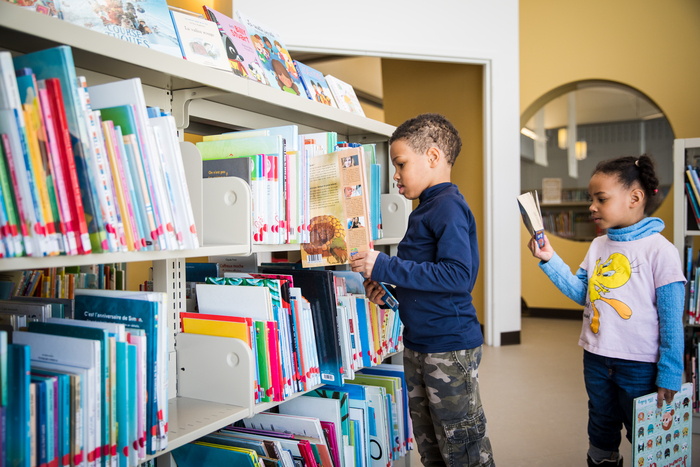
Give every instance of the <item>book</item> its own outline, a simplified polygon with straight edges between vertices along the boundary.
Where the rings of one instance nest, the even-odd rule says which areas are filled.
[[[518,196],[518,202],[522,218],[525,225],[530,234],[535,237],[540,248],[544,247],[544,225],[542,219],[537,192],[537,191],[525,193]]]
[[[324,76],[321,72],[295,60],[294,62],[299,74],[309,99],[335,108],[339,108],[333,99],[332,93]]]
[[[347,264],[352,256],[357,253],[368,251],[372,248],[371,228],[366,195],[367,186],[366,182],[361,148],[353,148],[328,154],[315,156],[309,159],[310,189],[309,215],[310,219],[309,231],[310,241],[302,245],[302,263],[304,267],[311,267]]]
[[[7,407],[6,457],[8,465],[23,467],[30,467],[30,441],[31,433],[29,396],[30,388],[30,349],[28,345],[14,344],[8,344],[8,393],[9,397]]]
[[[253,164],[253,158],[233,158],[206,160],[203,161],[203,178],[232,177],[237,177],[246,181],[250,186],[251,182],[251,175],[254,171]]]
[[[71,48],[67,46],[56,47],[12,58],[16,68],[31,68],[38,80],[48,80],[52,78],[58,78],[62,92],[63,106],[57,105],[65,110],[65,124],[59,127],[68,129],[64,143],[66,147],[71,144],[73,162],[66,160],[66,164],[74,164],[79,186],[79,192],[82,202],[82,207],[87,225],[87,231],[92,248],[87,247],[84,235],[80,238],[85,252],[92,250],[101,252],[106,235],[96,191],[96,182],[89,168],[90,148],[83,110],[80,99]],[[73,183],[73,190],[77,187]],[[76,197],[78,192],[73,192]]]
[[[661,465],[692,465],[691,458],[693,410],[692,406],[693,396],[693,383],[685,383],[675,395],[672,403],[668,404],[664,401],[661,409],[657,408],[657,392],[642,396],[634,399],[632,441],[632,465],[652,465],[652,462],[657,462]]]
[[[363,109],[351,85],[331,75],[327,75],[326,80],[338,108],[358,115],[365,116]]]
[[[186,14],[172,9],[170,12],[180,45],[183,58],[192,62],[230,72],[231,67],[216,23],[205,19]]]
[[[205,14],[209,20],[217,24],[228,58],[231,69],[236,76],[244,77],[260,83],[269,86],[270,84],[257,59],[257,54],[244,25],[205,5],[203,7]]]
[[[83,2],[61,2],[60,9],[64,20],[98,32],[174,56],[180,58],[179,46],[166,1],[162,0],[141,0],[137,3],[128,2],[119,0],[108,3],[104,2],[87,3]]]
[[[239,20],[245,27],[252,43],[257,53],[257,58],[271,87],[285,91],[298,96],[307,97],[298,72],[295,67],[293,61],[282,40],[274,31],[239,11],[237,15]]]

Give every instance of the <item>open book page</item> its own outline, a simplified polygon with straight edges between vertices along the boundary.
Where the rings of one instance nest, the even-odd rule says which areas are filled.
[[[352,254],[371,250],[371,233],[366,199],[366,183],[361,164],[361,148],[353,148],[329,154],[309,157],[310,187],[310,224],[309,228],[310,242],[302,245],[302,263],[304,267],[314,267],[341,264],[347,264]]]
[[[524,193],[517,197],[522,218],[525,225],[531,235],[536,235],[536,238],[540,247],[544,247],[544,227],[538,199],[537,191]]]

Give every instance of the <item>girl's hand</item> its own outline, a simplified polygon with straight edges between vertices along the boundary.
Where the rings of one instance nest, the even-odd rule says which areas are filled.
[[[532,251],[533,256],[545,262],[549,261],[553,255],[554,251],[550,244],[546,235],[544,235],[544,247],[540,248],[534,235],[528,243],[528,248]]]
[[[385,292],[379,283],[370,279],[366,279],[363,283],[366,293],[367,298],[372,302],[380,306],[384,305],[383,297]]]
[[[379,254],[378,251],[371,250],[364,252],[358,253],[353,256],[352,257],[350,262],[352,271],[361,273],[365,279],[371,279],[372,272],[376,259]]]
[[[657,408],[662,408],[664,400],[667,404],[671,404],[675,395],[678,392],[668,389],[659,387],[657,395]]]

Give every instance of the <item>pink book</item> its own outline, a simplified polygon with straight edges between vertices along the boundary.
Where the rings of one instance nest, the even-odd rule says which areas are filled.
[[[277,323],[273,321],[266,321],[265,324],[268,332],[269,358],[269,365],[271,377],[271,385],[273,389],[273,401],[282,401],[284,396],[283,389],[281,362],[281,357],[279,344],[279,339],[277,327]]]
[[[330,451],[333,458],[334,464],[338,466],[340,465],[340,456],[338,442],[335,429],[335,424],[331,422],[320,421],[321,426],[328,442],[328,447]]]

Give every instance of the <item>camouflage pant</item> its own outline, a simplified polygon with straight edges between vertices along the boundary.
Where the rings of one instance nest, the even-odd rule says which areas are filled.
[[[409,405],[414,431],[414,437],[424,467],[446,466],[451,467],[494,466],[491,445],[486,428],[486,420],[479,395],[478,370],[482,354],[482,347],[473,349],[440,353],[418,353],[406,348],[404,352],[404,368],[409,397]]]

